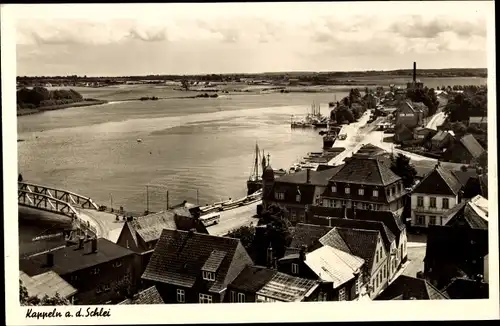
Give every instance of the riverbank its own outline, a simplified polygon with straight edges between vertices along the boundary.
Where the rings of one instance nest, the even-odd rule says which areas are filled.
[[[48,111],[58,110],[75,107],[83,107],[88,106],[101,105],[109,102],[105,100],[91,99],[85,99],[84,101],[58,105],[46,106],[41,107],[33,109],[21,109],[17,110],[17,116],[22,116],[42,113]]]

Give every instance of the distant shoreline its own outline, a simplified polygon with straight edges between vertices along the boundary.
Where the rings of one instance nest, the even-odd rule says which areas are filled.
[[[33,109],[21,109],[17,111],[17,116],[23,116],[37,114],[49,111],[59,110],[68,108],[77,107],[83,107],[88,106],[101,105],[109,102],[105,100],[91,99],[87,99],[83,101],[65,104],[46,106],[41,107]]]

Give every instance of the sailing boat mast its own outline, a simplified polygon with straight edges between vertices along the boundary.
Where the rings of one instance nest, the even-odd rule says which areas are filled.
[[[259,151],[258,145],[256,142],[256,148],[255,165],[255,179],[257,180],[259,175],[258,170],[259,161],[258,163]]]

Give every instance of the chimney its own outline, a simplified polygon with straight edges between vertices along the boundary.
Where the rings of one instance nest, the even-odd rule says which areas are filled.
[[[273,263],[273,250],[271,244],[270,244],[267,250],[267,263],[268,267],[272,267]]]
[[[306,245],[302,245],[300,249],[299,256],[301,262],[305,261],[306,257],[307,246]]]
[[[97,251],[97,238],[93,238],[92,240],[91,238],[91,251],[92,253],[96,253]]]
[[[413,82],[416,83],[416,62],[414,62],[413,65]]]
[[[310,183],[310,170],[308,167],[306,170],[306,183]]]
[[[46,266],[49,267],[53,267],[54,265],[54,254],[52,252],[48,252],[46,256]]]

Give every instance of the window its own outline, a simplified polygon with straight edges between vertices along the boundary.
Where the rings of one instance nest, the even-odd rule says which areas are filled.
[[[215,281],[215,273],[210,272],[206,271],[202,271],[202,275],[204,280],[213,281]]]
[[[296,220],[296,215],[297,215],[295,210],[290,210],[290,216],[292,220]]]
[[[379,253],[380,255],[380,259],[384,258],[383,257],[383,252],[381,249]]]
[[[238,302],[240,303],[244,303],[245,301],[245,294],[243,293],[238,293]]]
[[[98,275],[100,271],[99,268],[93,268],[91,272],[91,274],[96,275]]]
[[[416,216],[416,221],[418,225],[425,225],[425,216],[419,215]]]
[[[235,291],[231,291],[230,294],[230,302],[236,302],[236,293]]]
[[[350,187],[346,186],[348,187],[345,187],[345,194],[350,194]]]
[[[295,263],[292,263],[291,266],[292,274],[298,274],[299,272],[299,265]]]
[[[99,285],[96,289],[96,294],[98,294],[102,293],[102,287],[100,286]]]
[[[378,277],[379,275],[379,283],[382,284],[382,271],[380,271]]]
[[[392,196],[393,195],[395,194],[395,187],[391,187],[391,192],[390,190]]]
[[[203,304],[207,304],[212,303],[212,297],[211,295],[201,294],[200,292],[199,297],[199,303]]]
[[[337,192],[337,188],[334,184],[331,188],[331,190],[334,194],[335,193]]]
[[[112,289],[111,288],[109,284],[105,284],[103,287],[103,292],[108,292]]]
[[[376,283],[375,285],[375,279],[372,279],[372,286],[371,284],[372,290],[375,290],[376,286],[375,287]]]
[[[379,193],[378,195],[378,190],[373,190],[373,197],[378,197]]]
[[[384,265],[383,272],[383,277],[386,278],[387,278],[387,267],[388,266]]]
[[[275,199],[282,200],[284,200],[285,196],[286,195],[282,192],[275,192]]]
[[[424,200],[423,196],[418,196],[417,199],[417,207],[423,207],[424,205]]]
[[[72,275],[71,277],[71,281],[75,281],[78,280],[78,276],[76,275]]]
[[[364,189],[362,188],[360,189],[358,189],[358,195],[363,196],[364,194]]]
[[[449,199],[447,198],[443,198],[442,201],[442,205],[443,209],[449,209]]]
[[[181,289],[177,289],[177,302],[180,303],[184,303],[185,301],[185,290]]]
[[[435,225],[436,223],[436,216],[430,216],[429,219],[429,225]]]
[[[428,205],[432,208],[436,208],[436,197],[430,197],[430,205]]]
[[[298,194],[296,196],[296,201],[299,202],[301,201],[301,196],[302,195]]]
[[[113,263],[113,267],[117,268],[122,266],[122,262],[120,261],[115,261],[117,262]]]
[[[346,299],[346,293],[345,288],[341,288],[339,291],[339,301],[345,301]]]
[[[320,292],[318,296],[318,301],[327,301],[327,294],[323,292]]]

